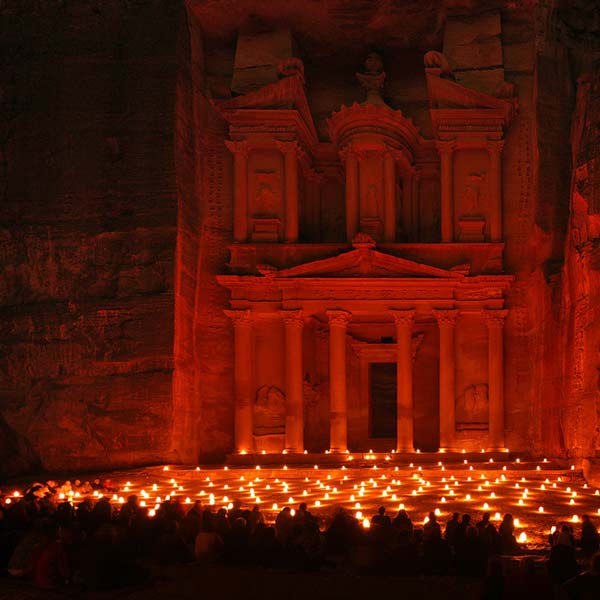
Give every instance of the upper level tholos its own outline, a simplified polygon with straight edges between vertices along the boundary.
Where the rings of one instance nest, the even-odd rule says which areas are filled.
[[[505,134],[518,105],[510,85],[502,85],[495,96],[457,83],[443,54],[430,51],[423,57],[432,133],[427,138],[401,110],[391,108],[384,100],[386,73],[380,55],[369,53],[360,72],[356,73],[356,85],[364,88],[364,102],[343,105],[326,119],[330,141],[320,141],[308,103],[303,61],[291,55],[277,61],[277,77],[261,85],[247,86],[234,82],[244,92],[237,96],[213,101],[230,127],[226,143],[234,158],[234,198],[232,268],[240,267],[241,246],[350,243],[358,233],[368,234],[381,246],[403,245],[407,253],[421,253],[442,242],[446,253],[455,257],[453,267],[461,261],[475,264],[468,247],[495,263],[475,270],[498,273],[502,268],[502,152]],[[238,53],[247,51],[238,39]]]

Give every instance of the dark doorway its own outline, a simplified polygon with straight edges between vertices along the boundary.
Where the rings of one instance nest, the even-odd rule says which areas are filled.
[[[396,363],[370,363],[370,438],[396,438],[397,404],[396,398],[397,392],[397,378]]]

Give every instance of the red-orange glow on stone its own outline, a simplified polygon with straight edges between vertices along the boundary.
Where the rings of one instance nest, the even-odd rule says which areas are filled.
[[[198,499],[216,508],[232,508],[235,500],[241,501],[244,506],[259,504],[267,519],[273,521],[278,511],[299,501],[307,502],[311,510],[325,519],[329,518],[337,505],[352,510],[363,525],[383,504],[390,513],[406,508],[415,523],[421,523],[432,510],[443,524],[454,511],[471,513],[475,519],[484,511],[493,513],[497,523],[505,513],[512,513],[521,543],[533,546],[545,545],[548,531],[559,522],[579,523],[581,518],[570,510],[575,495],[580,514],[600,515],[600,501],[597,492],[578,482],[569,468],[569,478],[549,461],[543,463],[543,473],[538,472],[535,464],[519,461],[502,465],[485,461],[475,465],[473,472],[462,463],[419,465],[389,465],[384,456],[373,454],[375,461],[369,466],[346,470],[337,466],[287,467],[266,467],[218,469],[188,469],[173,467],[169,470],[159,467],[125,474],[121,483],[118,475],[111,475],[116,490],[128,488],[127,494],[137,494],[145,508],[149,499],[148,515],[152,517],[163,500],[178,500],[188,506]],[[98,499],[102,495],[97,491],[85,493],[73,488],[61,490],[58,498],[75,504],[87,497]],[[122,505],[127,498],[111,490],[111,503]],[[2,500],[6,505],[20,497],[16,490]],[[461,492],[455,495],[446,494],[450,483]],[[208,496],[202,487],[208,484],[214,490]],[[552,486],[541,487],[541,481],[552,482]],[[415,481],[418,485],[415,489],[407,480]],[[152,489],[152,496],[145,490]]]

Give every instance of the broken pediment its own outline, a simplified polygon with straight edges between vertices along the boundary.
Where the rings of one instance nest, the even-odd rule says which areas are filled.
[[[276,273],[276,278],[310,278],[345,277],[402,278],[436,278],[459,279],[464,277],[463,272],[451,271],[439,268],[383,253],[368,247],[360,247],[351,251],[340,254],[334,257],[314,261],[283,270]]]
[[[518,101],[512,84],[505,82],[499,86],[496,95],[491,95],[466,86],[456,82],[446,58],[440,52],[430,51],[424,57],[427,88],[432,116],[435,121],[435,111],[448,109],[481,110],[494,116],[506,126],[510,123],[518,108]]]
[[[263,86],[236,97],[218,100],[212,100],[213,105],[222,113],[227,120],[231,120],[232,113],[247,110],[287,110],[296,109],[310,132],[311,136],[316,140],[316,132],[305,92],[304,67],[302,61],[296,58],[281,60],[277,67],[280,80]],[[259,119],[269,121],[268,116],[262,115]]]

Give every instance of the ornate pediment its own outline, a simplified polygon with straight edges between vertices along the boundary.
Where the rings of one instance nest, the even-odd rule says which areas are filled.
[[[463,273],[439,268],[383,253],[368,247],[362,247],[340,254],[334,257],[314,261],[279,271],[273,275],[277,278],[338,278],[342,277],[405,278],[435,278],[458,279],[465,278]]]
[[[278,66],[281,78],[278,82],[266,85],[258,89],[236,97],[224,99],[217,99],[212,101],[213,105],[222,113],[227,121],[236,120],[236,113],[253,110],[284,110],[294,109],[298,112],[309,131],[312,139],[316,140],[317,136],[312,117],[306,96],[303,65],[299,59],[289,59],[281,62]],[[262,114],[259,120],[269,122],[269,114]]]
[[[425,64],[426,80],[431,112],[435,127],[438,113],[446,114],[450,111],[458,111],[453,117],[460,120],[460,111],[468,111],[472,114],[469,118],[477,120],[476,112],[479,112],[485,121],[496,120],[501,123],[504,127],[508,127],[516,112],[518,105],[518,100],[512,84],[505,82],[500,86],[495,97],[456,82],[446,59],[441,53],[433,51],[425,54]]]

